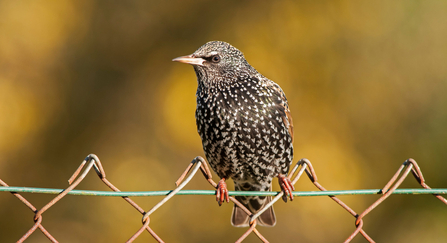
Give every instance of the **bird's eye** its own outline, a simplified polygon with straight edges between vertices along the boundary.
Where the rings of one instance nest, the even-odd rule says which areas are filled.
[[[211,59],[214,63],[218,63],[220,60],[220,56],[218,55],[214,55]]]

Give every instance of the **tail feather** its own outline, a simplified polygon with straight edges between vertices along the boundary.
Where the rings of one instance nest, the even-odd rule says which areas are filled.
[[[252,197],[244,196],[237,196],[236,199],[244,205],[248,209],[253,213],[255,213],[264,208],[265,205],[271,201],[271,197],[260,197],[256,196]],[[236,227],[248,227],[250,218],[248,214],[238,206],[234,204],[233,211],[231,221],[232,225]],[[276,224],[276,218],[272,205],[258,217],[257,220],[258,225],[272,227]],[[236,190],[246,189],[235,185]],[[271,191],[271,186],[268,190]]]
[[[276,217],[273,208],[273,206],[272,206],[268,209],[258,217],[258,224],[262,226],[272,227],[276,225]],[[272,198],[268,196],[264,205],[268,204],[271,200]]]
[[[234,205],[233,210],[231,221],[232,225],[235,227],[245,227],[249,226],[249,218],[247,214],[241,208],[236,205]]]

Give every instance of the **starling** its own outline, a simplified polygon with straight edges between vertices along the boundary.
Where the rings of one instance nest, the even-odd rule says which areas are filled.
[[[293,128],[292,119],[286,97],[279,85],[262,75],[246,61],[243,53],[228,43],[219,41],[212,41],[203,45],[191,55],[179,57],[172,60],[193,65],[198,80],[196,116],[196,123],[206,157],[211,167],[221,179],[218,184],[216,198],[220,206],[224,200],[229,202],[228,190],[225,181],[230,178],[234,181],[236,191],[272,191],[272,178],[277,177],[281,188],[285,193],[283,198],[286,202],[288,197],[293,200],[292,192],[293,186],[286,176],[293,158]],[[253,213],[258,212],[270,201],[272,197],[259,196],[236,196],[237,200]],[[249,226],[249,216],[235,204],[231,221],[233,226],[240,227]],[[277,222],[272,206],[257,218],[257,224],[264,226],[274,226]]]

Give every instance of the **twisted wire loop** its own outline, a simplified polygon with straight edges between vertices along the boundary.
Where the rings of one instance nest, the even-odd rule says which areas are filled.
[[[432,189],[426,183],[419,166],[414,159],[411,158],[404,162],[404,164],[409,164],[413,165],[412,172],[413,175],[418,182],[423,188],[428,189]],[[447,199],[438,194],[433,194],[433,196],[434,196],[440,200],[442,202],[447,205]]]
[[[291,173],[294,173],[300,166],[301,168],[297,176],[292,182],[292,183],[296,183],[296,182],[299,178],[299,177],[302,173],[302,171],[305,171],[308,177],[315,186],[321,191],[327,191],[318,181],[318,179],[315,171],[311,163],[308,159],[304,158],[303,157],[296,165],[293,169]],[[341,200],[335,196],[331,195],[328,196],[352,215],[355,217],[357,216],[357,213],[347,205]],[[354,235],[352,238],[360,232],[364,238],[370,242],[374,242],[374,240],[360,227],[358,227]],[[359,222],[362,227],[363,224],[363,220],[362,222],[361,218]],[[353,239],[349,239],[344,242],[351,242],[349,241]]]
[[[41,223],[42,223],[42,216],[40,215],[41,216],[36,219],[34,225],[16,242],[22,242],[28,238],[37,228],[52,242],[58,242],[44,227]],[[21,195],[20,194],[15,192],[10,192],[15,196],[29,208],[35,213],[37,212],[37,209],[27,200]],[[2,180],[0,178],[0,185],[4,187],[9,187],[9,185]]]
[[[106,174],[98,157],[93,154],[89,154],[82,162],[68,181],[70,186],[61,192],[42,208],[38,210],[27,200],[23,196],[16,192],[11,187],[10,193],[14,195],[30,209],[34,212],[34,225],[16,242],[23,242],[38,229],[52,242],[59,242],[42,226],[43,213],[59,201],[77,186],[86,176],[92,168],[103,182],[112,190],[119,193],[121,191],[106,178]],[[359,232],[368,242],[375,242],[363,229],[363,218],[391,195],[401,184],[406,178],[411,171],[414,177],[423,188],[430,190],[432,189],[426,184],[420,168],[414,159],[410,158],[403,163],[398,170],[380,192],[383,195],[364,211],[360,214],[358,214],[334,195],[327,195],[333,200],[356,218],[355,222],[356,230],[343,242],[350,242]],[[164,242],[150,227],[150,215],[163,205],[185,187],[195,175],[199,169],[205,178],[213,187],[217,189],[217,183],[212,179],[212,175],[207,163],[201,156],[194,158],[180,177],[175,183],[176,187],[174,190],[167,192],[166,196],[158,203],[146,212],[137,204],[127,196],[120,196],[136,209],[142,216],[142,227],[126,242],[133,242],[142,232],[147,231],[151,234],[153,238],[159,242]],[[261,214],[275,203],[285,194],[281,191],[261,210],[255,214],[252,213],[231,195],[229,199],[250,216],[249,227],[245,233],[235,242],[240,243],[249,235],[253,233],[263,242],[269,242],[256,228],[257,224],[256,220]],[[314,168],[309,160],[302,158],[291,170],[287,178],[291,181],[293,186],[300,179],[304,171],[313,184],[321,191],[327,191],[318,181]],[[432,194],[442,202],[447,205],[447,199],[438,194]],[[10,187],[10,186],[0,179],[0,185],[4,187]],[[294,196],[299,196],[297,191]]]
[[[416,180],[426,189],[431,189],[425,182],[425,181],[419,166],[415,160],[410,158],[405,161],[381,191],[383,195],[364,211],[360,215],[356,215],[356,219],[355,224],[357,229],[351,234],[345,242],[350,242],[358,233],[358,231],[362,229],[363,225],[362,219],[376,207],[380,204],[392,194],[402,183],[407,177],[410,172],[411,171]],[[438,194],[433,195],[447,205],[447,200],[443,197]]]
[[[205,168],[207,164],[199,163],[194,162],[200,160],[196,158],[190,164],[187,169],[182,175],[176,183],[177,188],[173,190],[162,200],[146,213],[145,212],[142,219],[143,225],[127,242],[131,242],[137,238],[145,229],[149,229],[148,230],[155,239],[160,242],[163,242],[163,240],[150,231],[149,224],[149,216],[160,207],[170,199],[178,192],[187,185],[197,172],[200,168],[204,174],[209,173],[211,180],[211,175],[208,168],[204,171],[204,166]],[[191,171],[190,175],[183,181],[184,178],[189,171]],[[195,163],[196,164],[192,170],[191,169]]]

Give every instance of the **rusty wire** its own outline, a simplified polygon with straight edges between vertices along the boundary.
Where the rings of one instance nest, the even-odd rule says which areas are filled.
[[[103,182],[114,192],[122,192],[106,179],[106,175],[98,156],[91,154],[85,158],[69,180],[69,187],[63,190],[42,208],[38,210],[27,200],[16,191],[9,191],[34,212],[34,225],[16,242],[23,242],[38,229],[52,242],[58,242],[42,225],[44,211],[45,212],[69,193],[82,181],[92,168]],[[407,177],[410,171],[421,186],[425,189],[430,190],[431,188],[427,185],[420,169],[416,161],[412,159],[408,159],[403,163],[395,174],[379,193],[383,195],[360,214],[358,214],[333,194],[325,194],[328,196],[352,215],[355,217],[355,230],[344,242],[349,242],[360,233],[364,238],[370,242],[375,242],[363,229],[363,218],[396,191],[396,190]],[[177,187],[173,190],[168,192],[164,198],[147,212],[127,196],[120,196],[125,200],[140,213],[143,215],[142,220],[142,226],[131,236],[127,242],[133,242],[142,232],[147,231],[151,234],[153,238],[159,242],[165,242],[150,228],[150,215],[179,192],[186,186],[196,173],[200,169],[206,180],[216,189],[217,183],[212,179],[212,175],[206,162],[202,157],[198,156],[190,163],[184,172],[176,182]],[[241,242],[249,235],[253,233],[263,242],[269,242],[257,229],[256,219],[266,210],[275,203],[283,196],[284,192],[277,192],[276,196],[260,211],[255,214],[253,214],[231,195],[230,200],[246,212],[250,217],[250,226],[247,230],[236,242]],[[300,179],[302,174],[305,172],[314,185],[321,191],[327,191],[318,181],[315,171],[310,161],[306,159],[301,159],[292,169],[288,176],[293,185]],[[447,205],[447,199],[438,194],[433,193],[434,196]],[[0,185],[6,188],[10,186],[0,179]],[[297,191],[293,194],[297,197]],[[295,177],[292,176],[296,173]]]

